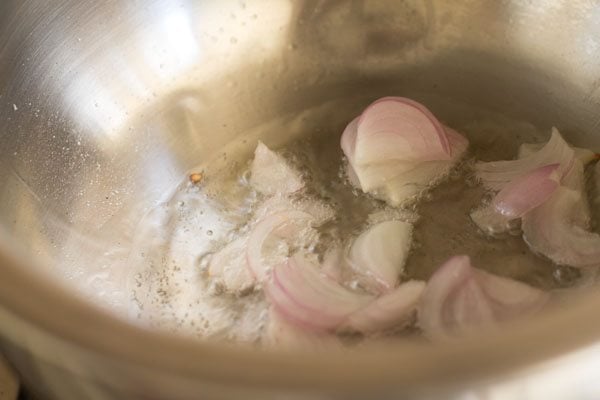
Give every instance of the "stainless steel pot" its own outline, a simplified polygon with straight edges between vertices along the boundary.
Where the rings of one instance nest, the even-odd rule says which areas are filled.
[[[254,134],[278,144],[306,131],[338,134],[346,121],[372,99],[385,95],[404,95],[423,100],[451,126],[460,126],[484,112],[498,113],[512,121],[525,121],[543,129],[556,124],[572,143],[600,148],[600,2],[589,0],[467,0],[241,1],[147,0],[143,1],[33,0],[3,0],[0,5],[0,313],[1,350],[31,387],[45,397],[58,399],[333,398],[596,398],[600,390],[593,367],[600,361],[600,296],[591,293],[566,307],[473,340],[433,346],[401,342],[362,348],[350,353],[285,354],[233,347],[145,330],[114,316],[93,285],[107,279],[101,260],[111,258],[105,253],[130,235],[136,220],[196,164],[215,158],[233,139]]]

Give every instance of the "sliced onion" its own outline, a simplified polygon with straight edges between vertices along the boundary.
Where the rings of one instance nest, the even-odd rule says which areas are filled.
[[[322,271],[326,276],[335,281],[341,281],[344,273],[344,264],[343,250],[339,247],[335,247],[328,250],[325,254],[323,258],[323,262],[321,266]]]
[[[364,307],[373,300],[373,296],[357,293],[349,290],[322,274],[317,267],[300,256],[296,255],[273,269],[273,280],[265,285],[265,293],[277,312],[288,321],[306,329],[317,330],[333,330],[339,326],[348,315]]]
[[[402,272],[412,243],[412,224],[401,221],[386,221],[375,225],[357,237],[350,250],[349,259],[351,266],[358,272],[373,278],[382,291],[386,291],[395,287]]]
[[[529,314],[540,310],[549,301],[549,294],[543,291],[520,282],[510,279],[494,275],[481,270],[475,270],[477,282],[483,290],[485,295],[494,311],[495,318],[500,321],[510,319],[523,314]]]
[[[292,168],[281,156],[272,151],[265,145],[259,141],[255,151],[255,157],[252,163],[250,183],[257,191],[266,195],[273,195],[278,193],[287,194],[296,192],[302,189],[304,185],[300,173]]]
[[[419,104],[410,100],[401,98],[384,98],[375,102],[365,110],[359,119],[355,119],[346,127],[341,139],[341,146],[348,160],[347,174],[349,179],[354,185],[394,206],[398,206],[413,198],[446,176],[452,166],[464,154],[469,142],[454,130],[442,126],[429,111]],[[430,143],[437,142],[437,147]]]
[[[455,130],[447,126],[443,126],[445,131],[448,139],[451,150],[452,156],[452,160],[456,162],[462,157],[464,153],[468,148],[469,142],[466,137],[461,134]]]
[[[255,282],[255,280],[248,268],[245,253],[247,245],[247,237],[240,237],[230,243],[213,255],[209,263],[208,272],[210,277],[221,282],[227,291],[235,293],[243,293],[251,289]]]
[[[532,250],[547,257],[557,264],[583,268],[600,266],[600,235],[589,231],[590,219],[588,206],[581,192],[564,187],[560,187],[548,201],[525,216],[522,225],[524,239]]]
[[[388,179],[382,187],[375,191],[375,195],[393,206],[399,206],[413,199],[417,198],[429,188],[437,184],[447,176],[451,169],[463,156],[468,146],[468,140],[463,136],[450,128],[446,128],[448,132],[448,136],[452,150],[452,159],[449,161],[428,161],[417,164],[410,170],[403,169],[399,174],[392,179]]]
[[[450,147],[452,156],[450,160],[423,161],[407,160],[392,160],[386,161],[382,159],[370,164],[360,164],[356,162],[357,136],[358,123],[356,118],[346,128],[341,139],[341,146],[348,160],[347,174],[350,181],[353,185],[358,187],[366,193],[370,193],[394,206],[398,206],[417,196],[428,188],[437,183],[446,176],[452,167],[464,154],[468,145],[467,139],[449,127],[443,127]]]
[[[588,149],[571,146],[574,151],[575,158],[579,160],[584,166],[592,161],[597,158],[595,153]],[[523,158],[528,156],[540,150],[544,145],[544,143],[525,143],[520,146],[518,154],[518,158]]]
[[[425,334],[431,337],[445,337],[468,332],[481,327],[487,326],[519,316],[529,315],[541,309],[548,302],[548,294],[542,291],[516,281],[496,276],[472,267],[469,256],[455,256],[450,259],[439,268],[430,279],[423,293],[421,303],[418,310],[419,323]]]
[[[451,158],[451,151],[446,133],[440,123],[426,107],[412,100],[400,97],[386,97],[376,101],[366,108],[358,120],[356,143],[354,155],[356,165],[363,165],[396,160],[399,161],[414,161],[447,160]]]
[[[471,220],[477,225],[480,230],[489,235],[494,236],[503,234],[507,232],[520,232],[518,223],[518,219],[511,218],[503,215],[496,210],[496,208],[489,204],[480,207],[474,210],[470,214]]]
[[[492,235],[500,234],[513,229],[514,225],[512,221],[520,218],[549,199],[558,187],[560,178],[557,173],[559,163],[540,167],[506,184],[502,190],[497,194],[489,205],[478,208],[470,214],[471,218],[482,231]]]
[[[368,333],[383,331],[394,327],[398,328],[402,327],[409,321],[415,312],[423,291],[425,287],[425,283],[421,281],[409,281],[402,284],[392,291],[380,297],[365,307],[350,315],[344,323],[341,329]]]
[[[526,174],[519,177],[505,185],[501,191],[496,195],[492,202],[492,206],[501,214],[509,218],[519,218],[547,200],[558,187],[560,178],[557,173],[560,164],[553,164],[540,167]]]
[[[348,176],[351,182],[362,189],[364,192],[368,192],[384,184],[388,180],[396,176],[405,171],[409,171],[415,167],[415,161],[405,161],[379,162],[367,165],[358,165],[355,161],[355,154],[357,130],[359,117],[357,117],[347,126],[342,135],[341,140],[341,147],[349,162],[348,172]]]
[[[570,189],[583,192],[585,189],[585,183],[584,166],[582,162],[578,159],[574,159],[570,167],[565,173],[562,179],[562,185]]]
[[[246,254],[247,264],[250,271],[256,280],[262,282],[268,277],[271,265],[263,261],[263,246],[268,237],[275,233],[284,238],[290,238],[309,227],[313,219],[312,215],[301,211],[288,210],[275,213],[267,216],[254,227],[249,236]]]
[[[537,168],[547,165],[554,164],[559,164],[557,172],[561,179],[570,168],[573,162],[575,153],[571,147],[564,140],[556,128],[553,128],[550,140],[538,151],[520,159],[507,161],[478,162],[475,167],[477,177],[481,180],[485,187],[495,190],[500,190],[507,184]]]
[[[356,143],[357,125],[359,117],[357,117],[351,121],[345,129],[341,137],[340,145],[347,159],[348,163],[346,167],[346,174],[349,181],[352,185],[358,188],[361,188],[361,183],[359,178],[354,168],[354,151]]]
[[[428,282],[423,294],[421,302],[418,309],[418,321],[420,326],[427,335],[434,336],[443,334],[455,324],[455,319],[452,314],[454,313],[454,306],[451,302],[453,294],[460,289],[471,277],[471,268],[469,256],[455,256],[446,261],[434,274]]]
[[[341,137],[340,142],[340,146],[342,150],[348,159],[351,164],[354,164],[354,155],[356,144],[356,140],[358,123],[359,117],[355,117],[346,127]]]

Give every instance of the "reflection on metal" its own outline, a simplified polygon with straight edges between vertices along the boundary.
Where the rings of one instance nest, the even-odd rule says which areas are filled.
[[[8,364],[4,358],[0,355],[0,400],[16,400],[19,393],[19,382],[18,378],[16,374]]]
[[[518,369],[525,380],[531,366],[599,338],[600,326],[593,303],[577,304],[545,321],[534,320],[518,334],[511,330],[491,339],[482,356],[477,343],[460,343],[460,355],[447,348],[438,352],[398,343],[377,354],[358,351],[350,361],[335,356],[276,358],[142,332],[100,312],[83,299],[73,297],[74,287],[87,280],[95,287],[111,277],[101,267],[109,247],[118,251],[140,217],[197,164],[218,159],[228,144],[243,137],[253,141],[259,136],[277,144],[302,133],[338,134],[346,121],[368,102],[382,95],[407,95],[424,101],[451,126],[459,126],[477,117],[483,109],[545,128],[555,124],[573,143],[600,148],[600,102],[599,3],[594,1],[446,0],[305,0],[299,1],[179,0],[116,1],[70,0],[4,0],[0,2],[0,306],[2,348],[20,370],[74,384],[63,387],[47,378],[38,384],[60,398],[84,398],[90,393],[106,393],[105,398],[174,398],[196,398],[198,393],[223,397],[274,398],[296,387],[324,388],[327,393],[371,393],[376,388],[400,395],[437,387],[449,399],[441,377],[443,364],[466,384],[477,372],[510,385],[502,370]],[[553,368],[577,369],[580,360],[566,358]],[[15,258],[9,254],[20,245],[25,251]],[[574,324],[573,329],[557,329],[565,320]],[[62,289],[49,285],[56,280]],[[521,347],[527,337],[527,352]]]

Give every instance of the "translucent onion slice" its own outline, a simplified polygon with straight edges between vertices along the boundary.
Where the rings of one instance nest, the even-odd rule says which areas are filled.
[[[562,185],[570,189],[583,192],[585,189],[585,182],[584,167],[583,163],[579,159],[575,159],[572,164],[568,171],[565,172],[564,176],[561,181]]]
[[[490,204],[479,208],[471,213],[471,219],[477,224],[480,229],[489,234],[499,234],[513,229],[512,221],[519,218],[548,200],[558,187],[560,178],[557,173],[558,163],[538,168],[508,183],[494,198]]]
[[[365,109],[358,121],[355,151],[355,164],[362,165],[392,161],[414,161],[447,160],[451,158],[451,152],[449,143],[442,125],[425,106],[407,98],[397,97],[385,97],[376,101]]]
[[[355,117],[346,127],[341,137],[340,142],[340,146],[343,152],[349,160],[351,164],[355,164],[354,152],[355,154],[356,140],[358,123],[359,117]]]
[[[512,219],[521,217],[533,209],[545,202],[559,186],[560,177],[558,176],[557,171],[560,166],[559,164],[553,164],[540,167],[526,174],[519,177],[505,185],[501,191],[496,195],[492,202],[492,206],[501,214]]]
[[[265,292],[269,300],[278,314],[288,321],[306,329],[327,331],[334,330],[352,313],[364,307],[372,301],[375,297],[354,292],[342,286],[321,273],[318,267],[299,255],[296,255],[274,268],[272,280],[265,285]]]
[[[402,272],[412,243],[412,224],[401,221],[386,221],[373,226],[358,236],[352,245],[349,254],[349,261],[354,270],[375,280],[377,286],[383,291],[387,291],[395,287]]]
[[[423,291],[425,287],[425,283],[421,281],[409,281],[404,283],[389,293],[383,295],[362,309],[359,310],[349,316],[340,329],[365,333],[370,333],[388,330],[391,328],[401,328],[410,322],[415,312]]]
[[[341,147],[349,162],[348,175],[350,181],[365,192],[369,192],[385,184],[388,180],[393,178],[404,172],[409,171],[415,168],[415,161],[403,161],[381,162],[365,165],[358,165],[355,160],[355,154],[357,130],[359,117],[357,117],[347,126],[341,138]]]
[[[252,163],[250,183],[257,191],[266,195],[273,195],[279,193],[284,194],[288,194],[296,192],[302,189],[304,185],[300,173],[292,168],[284,158],[272,151],[265,145],[259,141],[255,151],[255,157]]]
[[[451,161],[428,161],[420,163],[410,170],[404,171],[392,179],[388,180],[382,187],[374,191],[375,196],[385,201],[392,206],[399,206],[417,198],[427,190],[445,179],[452,168],[464,155],[468,146],[468,142],[466,138],[450,128],[447,128],[453,155]]]
[[[475,223],[480,230],[489,235],[494,236],[503,234],[507,232],[514,233],[520,233],[519,226],[519,220],[507,217],[498,212],[492,205],[484,205],[470,212],[471,220]]]
[[[403,160],[380,161],[363,165],[356,162],[355,153],[358,145],[356,140],[358,123],[356,118],[346,128],[341,139],[341,146],[348,160],[347,174],[351,183],[365,192],[369,193],[393,206],[399,206],[417,197],[427,189],[446,177],[452,167],[464,154],[468,146],[468,142],[466,138],[450,128],[444,127],[452,155],[450,160],[425,161]]]
[[[529,315],[541,309],[548,302],[548,294],[542,291],[519,282],[505,278],[499,277],[477,269],[473,268],[468,256],[455,256],[450,259],[439,268],[430,279],[422,295],[422,299],[418,309],[418,323],[427,336],[434,338],[448,337],[472,331],[478,328],[495,324],[518,316]]]
[[[475,165],[476,176],[481,180],[484,186],[493,190],[500,190],[507,184],[537,168],[547,165],[555,164],[559,164],[557,171],[558,175],[562,178],[570,169],[574,160],[575,154],[574,150],[564,140],[556,128],[552,128],[552,135],[548,142],[538,151],[530,154],[521,159],[505,161],[479,162]]]
[[[255,225],[249,236],[247,246],[246,255],[247,265],[254,278],[259,282],[263,282],[269,275],[271,264],[267,262],[263,259],[263,247],[266,240],[272,235],[276,235],[280,238],[292,238],[310,227],[313,220],[312,215],[301,211],[289,210],[275,213],[267,216]]]
[[[245,293],[253,287],[255,280],[248,267],[245,255],[247,244],[247,237],[240,237],[230,243],[213,255],[210,261],[208,269],[209,276],[213,279],[217,280],[224,286],[227,291],[238,294]]]
[[[547,257],[557,264],[582,268],[600,266],[600,235],[589,231],[590,219],[589,209],[581,191],[573,190],[566,187],[560,187],[548,201],[525,216],[522,221],[522,227],[525,240],[532,250]]]
[[[341,247],[335,247],[326,251],[323,257],[323,261],[321,267],[323,274],[335,281],[341,282],[344,274],[344,266],[346,265],[344,262],[344,253]]]
[[[589,163],[596,159],[596,154],[588,149],[571,146],[574,151],[575,157],[584,165]],[[544,145],[544,143],[525,143],[520,146],[518,154],[518,158],[524,158],[540,150]]]

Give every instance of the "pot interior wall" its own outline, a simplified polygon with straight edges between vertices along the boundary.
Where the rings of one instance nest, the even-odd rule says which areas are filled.
[[[571,143],[600,149],[600,57],[600,5],[587,1],[451,1],[410,0],[399,2],[371,1],[282,1],[278,2],[194,1],[95,2],[70,0],[62,2],[5,2],[0,9],[0,220],[4,229],[53,277],[109,306],[115,302],[120,271],[110,267],[117,260],[126,262],[137,221],[171,191],[192,168],[246,152],[258,138],[275,147],[301,135],[339,135],[348,121],[373,99],[387,95],[401,95],[422,101],[448,125],[460,129],[490,114],[507,121],[506,135],[519,135],[519,130],[559,128]],[[485,144],[485,129],[478,140]]]

